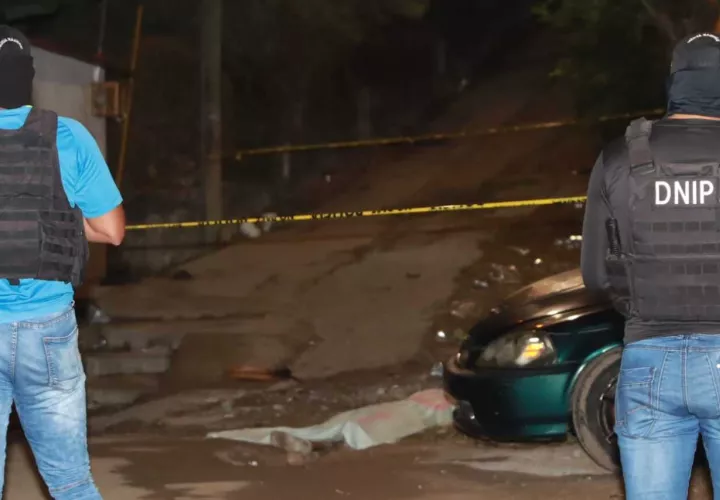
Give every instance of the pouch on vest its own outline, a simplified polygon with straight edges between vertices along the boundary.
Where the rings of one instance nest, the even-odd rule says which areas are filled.
[[[629,292],[626,266],[617,219],[608,219],[606,222],[606,229],[609,246],[605,261],[606,271],[609,284],[609,290],[614,307],[620,312],[626,316],[630,314],[630,296]]]

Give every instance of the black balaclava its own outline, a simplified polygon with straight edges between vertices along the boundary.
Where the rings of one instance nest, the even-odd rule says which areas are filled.
[[[0,108],[13,109],[32,104],[32,94],[33,80],[35,75],[34,62],[31,52],[31,47],[29,42],[22,32],[9,26],[0,25]]]
[[[708,33],[701,33],[687,37],[677,44],[674,50],[670,76],[668,80],[668,115],[679,114],[685,114],[715,117],[720,118],[720,36]]]

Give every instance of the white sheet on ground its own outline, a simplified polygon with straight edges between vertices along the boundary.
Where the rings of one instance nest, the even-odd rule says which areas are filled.
[[[404,438],[424,431],[431,428],[450,425],[452,420],[452,406],[446,399],[442,390],[434,389],[417,393],[405,400],[374,405],[342,413],[319,425],[305,428],[290,428],[284,427],[248,429],[210,433],[208,437],[268,445],[272,445],[271,436],[273,432],[281,432],[311,442],[344,442],[352,449],[360,450],[383,444],[394,443]]]

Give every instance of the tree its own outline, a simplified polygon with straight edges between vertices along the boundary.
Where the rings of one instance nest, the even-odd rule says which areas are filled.
[[[568,55],[558,63],[552,76],[569,80],[575,88],[579,111],[583,113],[647,108],[662,105],[664,101],[664,85],[673,46],[683,37],[693,32],[720,30],[718,1],[714,0],[688,0],[681,2],[670,0],[545,0],[535,9],[540,19],[568,37]]]

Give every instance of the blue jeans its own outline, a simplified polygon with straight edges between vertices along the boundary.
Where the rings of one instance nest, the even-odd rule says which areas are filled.
[[[630,344],[623,351],[616,396],[616,431],[618,438],[627,500],[687,500],[690,479],[699,435],[701,435],[712,474],[715,500],[720,499],[720,335],[685,335],[651,339]]]
[[[70,309],[62,313],[29,321],[0,324],[0,434],[0,455],[4,471],[7,427],[13,401],[40,472],[53,498],[60,500],[93,500],[102,498],[95,485],[91,475],[87,442],[87,427],[85,377],[78,347],[78,330],[74,310]],[[3,485],[4,473],[0,477],[0,492]]]

